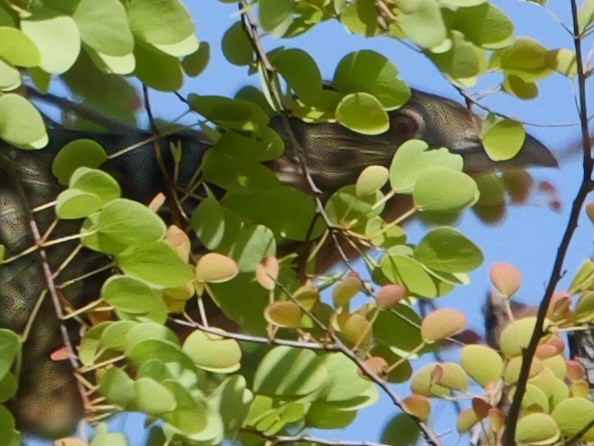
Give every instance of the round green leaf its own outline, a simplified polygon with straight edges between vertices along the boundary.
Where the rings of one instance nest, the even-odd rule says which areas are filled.
[[[173,411],[176,407],[176,401],[173,394],[164,386],[149,378],[140,378],[134,382],[135,400],[134,405],[137,409],[147,414],[156,415],[166,412]]]
[[[413,418],[406,414],[400,413],[390,420],[386,425],[383,430],[381,438],[382,443],[397,446],[413,446],[417,444],[420,437],[420,430],[418,425]]]
[[[482,252],[479,248],[462,234],[454,229],[449,227],[442,227],[430,231],[419,243],[414,249],[414,253],[415,259],[432,269],[443,272],[453,273],[466,272],[472,271],[480,266],[484,259]]]
[[[489,347],[476,344],[464,346],[461,350],[461,365],[468,374],[471,377],[481,385],[484,386],[501,378],[504,368],[503,360],[497,352]]]
[[[146,283],[128,276],[111,276],[104,284],[101,291],[101,297],[110,305],[117,309],[128,313],[141,314],[150,312],[154,307],[159,305],[161,299],[156,291],[150,288]]]
[[[17,334],[7,329],[0,329],[0,379],[4,378],[15,360],[20,349],[20,341]]]
[[[282,347],[275,347],[261,360],[254,377],[254,391],[262,395],[283,398],[304,398],[320,390],[326,384],[328,373],[323,364],[323,358],[319,358],[312,351]]]
[[[443,340],[449,337],[462,332],[466,327],[467,322],[464,313],[453,309],[438,309],[428,314],[423,320],[421,327],[421,336],[426,343],[433,343],[437,341]]]
[[[270,32],[277,38],[283,35],[292,23],[292,18],[295,7],[295,0],[259,0],[259,23],[263,29]]]
[[[439,295],[435,282],[421,264],[414,259],[403,255],[384,255],[380,262],[380,267],[385,276],[393,283],[403,283],[409,292],[421,297],[434,298]]]
[[[520,418],[517,425],[515,439],[516,442],[534,445],[546,445],[555,443],[560,438],[560,431],[555,421],[550,415],[543,413],[532,413]]]
[[[98,2],[91,0],[81,0],[78,4],[73,14],[73,18],[80,32],[81,38],[84,44],[99,52],[114,56],[124,56],[132,53],[134,46],[134,40],[128,24],[126,12],[121,2],[117,0],[105,0]]]
[[[123,409],[127,408],[130,403],[135,399],[135,393],[134,382],[123,370],[117,367],[112,367],[105,372],[101,377],[99,385],[99,392],[106,397],[109,402]]]
[[[22,80],[21,75],[19,70],[0,59],[0,91],[12,91],[18,88],[22,84]]]
[[[300,49],[287,49],[274,55],[271,62],[285,80],[290,88],[296,93],[300,101],[307,105],[313,105],[319,100],[322,90],[322,79],[320,71],[314,59],[306,52]]]
[[[152,88],[162,91],[175,91],[182,87],[183,81],[183,74],[180,62],[176,57],[151,49],[142,45],[136,45],[134,49],[134,55],[136,62],[134,73],[141,81]]]
[[[428,150],[428,144],[423,141],[414,139],[405,142],[397,150],[390,167],[390,183],[393,189],[400,193],[411,193],[414,189],[419,177],[427,171],[435,167],[440,167],[447,168],[458,171],[462,171],[463,165],[463,158],[459,155],[451,154],[447,149],[443,148],[435,150]]]
[[[103,234],[119,242],[130,245],[147,245],[162,239],[165,235],[166,229],[164,222],[155,213],[145,206],[137,202],[126,199],[118,199],[112,201],[105,206],[99,214],[97,230]]]
[[[352,3],[347,4],[340,14],[340,21],[350,32],[368,37],[375,35],[378,27],[378,12],[373,0],[357,0]]]
[[[389,178],[389,172],[386,167],[373,165],[364,169],[358,177],[356,185],[356,192],[358,196],[362,196],[369,195],[381,189],[385,185]]]
[[[391,110],[399,108],[409,100],[411,94],[409,88],[402,80],[398,79],[398,69],[384,56],[369,49],[348,54],[339,63],[335,71],[333,85],[341,94],[358,93],[366,93],[375,97],[384,109]]]
[[[119,198],[121,194],[121,190],[119,185],[115,179],[105,172],[99,170],[86,167],[78,167],[71,176],[69,182],[69,189],[73,190],[77,190],[89,193],[94,194],[101,200],[103,205],[105,205]]]
[[[366,93],[351,93],[344,97],[339,103],[336,109],[336,119],[342,125],[356,132],[369,135],[377,135],[386,132],[389,128],[389,118],[378,99],[371,95]]]
[[[175,44],[182,41],[194,33],[195,26],[190,14],[182,2],[178,0],[132,0],[126,3],[129,24],[135,37],[145,42],[152,44]]]
[[[77,219],[87,217],[101,209],[104,204],[100,197],[95,194],[76,189],[67,189],[58,195],[56,202],[56,215],[62,219]]]
[[[107,155],[103,147],[96,142],[90,139],[78,139],[67,144],[61,149],[55,157],[52,163],[52,172],[57,178],[60,184],[67,185],[73,172],[78,168],[83,166],[91,168],[97,168],[107,159]]]
[[[443,20],[440,5],[436,2],[432,0],[421,0],[416,3],[416,7],[410,11],[403,12],[398,15],[399,20],[398,25],[407,36],[422,48],[434,48],[441,44],[447,37],[447,30]]]
[[[239,369],[242,355],[239,344],[234,339],[225,339],[219,336],[199,331],[194,331],[184,342],[182,349],[192,360],[196,366],[205,370],[217,373],[232,373]]]
[[[456,85],[463,88],[468,88],[474,86],[477,80],[477,76],[485,70],[486,66],[484,51],[478,48],[473,44],[465,40],[462,34],[457,31],[452,31],[451,38],[452,45],[447,51],[440,53],[428,53],[427,55],[449,80]]]
[[[31,15],[21,21],[21,29],[35,44],[41,55],[41,68],[48,73],[60,74],[66,72],[74,63],[79,55],[81,44],[79,30],[73,18],[55,9],[47,7],[40,7],[32,10]]]
[[[135,247],[133,249],[129,249],[117,256],[117,264],[126,274],[160,287],[180,287],[185,285],[193,279],[193,272],[191,266],[184,262],[173,248],[165,242],[162,241],[148,245]]]
[[[5,42],[3,45],[0,45],[0,58],[12,65],[24,67],[34,67],[39,65],[41,60],[40,54],[34,43],[30,38],[17,28],[0,26],[0,42]],[[8,46],[6,42],[9,42]]]
[[[0,138],[14,146],[23,149],[39,149],[45,146],[48,142],[48,138],[43,120],[36,108],[26,99],[19,95],[10,93],[0,96]]]
[[[432,168],[423,173],[418,179],[413,192],[413,198],[415,205],[420,211],[443,212],[447,213],[460,211],[465,208],[470,206],[478,200],[479,194],[476,184],[472,178],[464,173],[449,169],[441,168]]]
[[[225,58],[232,64],[241,66],[250,64],[254,61],[255,57],[251,43],[244,30],[241,21],[237,21],[225,33],[221,41],[222,49]]]
[[[184,57],[182,61],[182,67],[187,76],[193,77],[197,77],[206,67],[210,58],[210,43],[202,41],[200,44],[198,49],[192,53]]]
[[[551,413],[552,417],[565,437],[573,437],[582,431],[586,426],[590,425],[594,417],[594,403],[585,398],[570,398],[561,402],[555,407]],[[585,442],[594,440],[594,428],[590,428],[582,438]]]
[[[521,355],[524,349],[527,348],[534,330],[536,319],[535,317],[529,317],[516,320],[508,324],[501,333],[500,338],[500,344],[502,352],[507,359],[515,356]]]
[[[502,161],[511,159],[518,154],[524,143],[526,136],[523,124],[517,121],[509,119],[500,119],[490,115],[483,123],[482,142],[486,152],[491,159],[495,161]]]

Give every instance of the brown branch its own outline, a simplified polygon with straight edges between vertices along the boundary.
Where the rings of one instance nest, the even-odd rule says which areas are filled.
[[[276,445],[304,442],[330,446],[389,446],[383,443],[363,441],[349,441],[325,439],[304,434],[291,436],[285,435],[269,435],[256,429],[250,428],[242,428],[243,431],[256,435]]]
[[[579,105],[583,150],[583,175],[580,186],[573,202],[570,215],[561,241],[559,245],[553,267],[545,293],[539,307],[534,331],[527,349],[523,353],[523,360],[519,378],[510,410],[504,441],[504,446],[511,446],[515,444],[516,426],[519,418],[522,400],[525,393],[531,364],[540,340],[545,333],[544,325],[547,312],[551,299],[557,284],[562,276],[562,270],[565,257],[578,223],[579,215],[588,194],[592,189],[592,182],[591,178],[593,165],[592,154],[592,146],[588,126],[588,116],[586,94],[586,77],[584,71],[584,64],[581,45],[582,38],[578,22],[578,9],[576,0],[571,0],[571,7],[573,23],[573,38],[576,56],[578,83]]]
[[[137,133],[138,129],[134,126],[129,125],[119,120],[93,110],[85,106],[69,100],[65,98],[54,95],[50,93],[42,93],[30,86],[25,86],[25,90],[28,97],[34,99],[50,104],[54,105],[62,109],[71,111],[83,118],[101,125],[111,132],[118,132],[124,134]]]

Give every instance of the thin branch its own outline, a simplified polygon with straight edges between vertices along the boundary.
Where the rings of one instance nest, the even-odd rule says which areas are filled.
[[[124,134],[137,133],[138,129],[134,126],[125,123],[119,120],[93,110],[85,106],[61,97],[48,93],[42,93],[30,86],[25,86],[26,93],[28,97],[34,99],[54,105],[62,109],[71,111],[83,118],[101,125],[106,129],[112,132],[116,132]]]
[[[272,444],[277,445],[304,442],[330,446],[389,446],[383,443],[364,441],[349,441],[326,439],[303,434],[291,436],[285,435],[267,435],[266,433],[250,428],[243,428],[245,432],[251,433],[271,442]]]
[[[563,237],[559,245],[553,267],[544,296],[539,306],[534,331],[527,349],[523,353],[523,360],[519,378],[512,403],[510,408],[504,442],[504,446],[511,446],[515,444],[515,435],[517,422],[520,414],[521,404],[526,388],[531,364],[540,340],[545,333],[544,325],[547,312],[554,291],[562,275],[562,270],[565,257],[578,223],[579,215],[588,194],[592,189],[592,169],[593,165],[591,140],[588,127],[588,117],[586,93],[586,77],[584,71],[584,64],[581,45],[582,38],[578,22],[578,8],[576,0],[571,0],[571,7],[573,23],[573,38],[576,56],[578,84],[579,105],[583,150],[583,175],[579,189],[574,199]]]
[[[224,330],[219,328],[206,326],[196,321],[190,320],[184,320],[170,317],[170,321],[176,324],[197,329],[205,333],[216,335],[228,339],[233,339],[238,341],[277,346],[285,346],[317,351],[322,351],[339,352],[340,350],[337,346],[330,344],[323,344],[312,342],[306,342],[281,339],[276,338],[272,339],[230,332]]]
[[[575,127],[580,126],[580,122],[560,123],[548,123],[550,124],[525,121],[520,119],[494,110],[491,108],[483,104],[480,100],[476,99],[461,88],[453,85],[460,95],[465,99],[466,103],[474,105],[486,112],[492,114],[501,118],[513,120],[521,123],[524,125],[534,127],[554,128]]]

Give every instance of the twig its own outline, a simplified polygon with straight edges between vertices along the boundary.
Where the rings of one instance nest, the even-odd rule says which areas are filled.
[[[531,364],[541,337],[545,334],[544,324],[548,308],[555,288],[561,277],[564,260],[569,246],[578,223],[579,216],[587,195],[592,189],[592,182],[591,178],[593,165],[591,141],[588,126],[588,116],[586,94],[586,83],[581,44],[582,37],[580,33],[578,21],[578,9],[576,0],[571,0],[571,7],[573,23],[573,38],[576,55],[579,102],[578,112],[580,117],[583,149],[583,177],[578,191],[573,202],[570,214],[563,237],[559,245],[553,267],[544,296],[539,306],[534,331],[527,349],[523,352],[523,360],[519,378],[512,403],[510,408],[504,442],[504,446],[511,446],[515,444],[515,437],[516,427],[520,412],[522,399],[525,393]]]
[[[103,114],[77,103],[61,97],[48,93],[42,93],[30,86],[25,86],[26,93],[28,97],[57,106],[65,110],[69,110],[86,119],[101,125],[112,132],[118,132],[124,134],[137,133],[138,129],[134,126],[129,125],[119,120]]]
[[[269,441],[275,445],[304,442],[330,446],[389,446],[383,443],[363,441],[347,441],[326,439],[303,434],[291,436],[285,435],[267,435],[266,433],[250,428],[244,428],[243,431],[251,433]]]
[[[557,127],[561,128],[566,127],[576,127],[580,125],[580,122],[560,123],[542,123],[526,121],[520,119],[494,110],[484,104],[470,95],[461,88],[453,85],[458,92],[465,100],[469,104],[475,105],[484,111],[502,118],[507,119],[513,120],[521,123],[526,126],[537,127],[552,128]]]

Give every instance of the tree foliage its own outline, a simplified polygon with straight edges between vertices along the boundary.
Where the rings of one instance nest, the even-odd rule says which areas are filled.
[[[594,22],[592,1],[573,11],[576,48],[547,48],[531,38],[516,36],[508,15],[485,0],[220,0],[238,5],[237,20],[211,48],[261,80],[261,89],[244,88],[234,97],[177,93],[187,76],[198,77],[207,64],[211,47],[195,38],[195,20],[180,0],[8,0],[0,4],[0,119],[1,221],[0,279],[0,354],[0,445],[20,445],[23,431],[56,438],[70,433],[82,415],[98,424],[90,445],[127,445],[127,438],[99,421],[123,410],[145,413],[150,430],[148,444],[213,445],[227,440],[243,444],[321,442],[310,432],[350,426],[358,411],[376,403],[383,392],[394,405],[394,417],[383,434],[383,442],[412,445],[420,435],[432,446],[443,444],[430,425],[433,400],[464,396],[471,402],[459,413],[455,427],[461,435],[475,432],[484,444],[556,444],[594,440],[594,409],[584,368],[565,353],[564,332],[584,328],[594,319],[594,263],[586,259],[567,292],[553,294],[576,220],[591,185],[592,164],[585,99],[586,67],[580,49]],[[539,82],[554,74],[577,80],[585,153],[584,178],[539,314],[509,322],[496,337],[496,345],[463,344],[456,362],[436,361],[418,368],[414,361],[451,343],[465,343],[468,317],[458,310],[437,307],[426,315],[420,308],[470,282],[470,275],[485,259],[478,244],[452,226],[459,214],[472,208],[484,221],[495,221],[508,200],[520,201],[529,191],[530,177],[525,171],[497,169],[552,162],[526,158],[527,151],[539,146],[519,121],[487,109],[467,91],[488,74],[503,93],[525,100],[538,96]],[[486,111],[483,121],[452,102],[410,89],[388,57],[370,50],[352,51],[340,60],[329,83],[324,83],[316,61],[304,50],[290,47],[291,39],[330,19],[340,22],[347,33],[394,39],[423,53],[475,109]],[[181,110],[191,114],[200,132],[154,118],[148,91],[152,89],[178,95]],[[512,266],[500,263],[490,269],[493,291],[507,310],[521,283],[521,273]],[[26,419],[21,403],[33,408],[46,385],[75,387],[73,397],[63,394],[63,411],[40,410]],[[405,221],[415,215],[431,224],[416,244],[407,239]],[[412,112],[428,103],[439,104],[439,122],[425,114],[422,129]],[[65,109],[59,125],[46,115],[41,104],[48,101]],[[139,101],[147,112],[151,134],[135,130]],[[59,82],[77,101],[71,102],[49,94]],[[113,126],[131,131],[129,137],[92,133]],[[394,383],[408,383],[405,396],[394,392]],[[34,373],[63,360],[48,376]],[[358,256],[364,261],[357,271],[351,261]],[[60,126],[82,130],[64,134]]]

